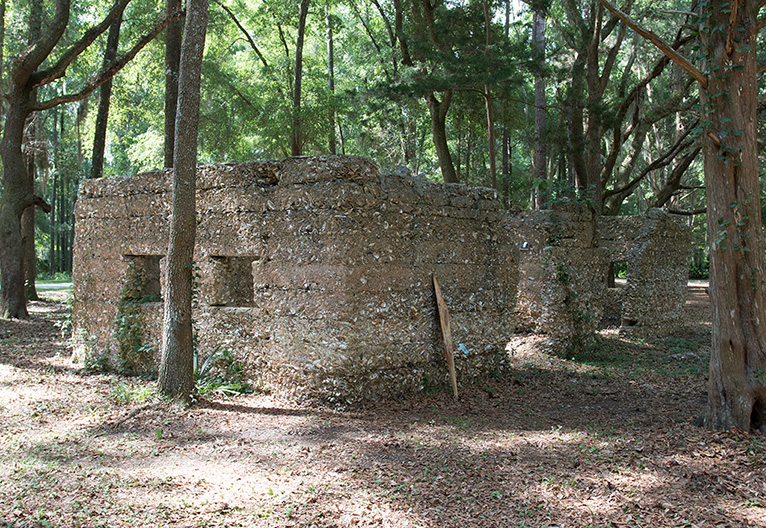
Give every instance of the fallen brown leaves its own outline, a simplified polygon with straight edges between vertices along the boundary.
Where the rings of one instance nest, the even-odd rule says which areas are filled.
[[[536,337],[518,337],[510,376],[478,386],[461,386],[461,399],[454,401],[449,391],[423,395],[350,413],[306,407],[262,395],[206,401],[187,409],[154,400],[151,381],[108,374],[86,374],[69,362],[69,351],[54,323],[66,317],[61,304],[34,304],[32,321],[0,321],[0,526],[140,526],[376,527],[645,526],[766,526],[766,438],[738,431],[709,432],[690,423],[704,411],[710,309],[701,290],[691,288],[687,328],[680,334],[651,340],[630,340],[605,331],[600,349],[573,362],[541,354]]]

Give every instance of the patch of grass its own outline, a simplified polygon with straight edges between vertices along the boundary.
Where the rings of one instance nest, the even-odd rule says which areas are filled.
[[[453,417],[449,417],[444,419],[446,423],[455,427],[463,429],[467,429],[471,427],[471,420],[462,416],[457,416]]]
[[[155,393],[150,385],[144,385],[133,387],[124,382],[119,382],[116,386],[112,387],[110,398],[116,405],[124,405],[147,402],[153,395]]]
[[[613,338],[603,339],[599,345],[577,355],[572,359],[579,363],[597,367],[603,370],[593,375],[608,378],[615,375],[629,379],[646,379],[648,375],[660,375],[672,378],[682,378],[702,376],[707,372],[708,358],[699,352],[704,343],[680,337],[666,337],[652,340],[636,339],[632,340]]]

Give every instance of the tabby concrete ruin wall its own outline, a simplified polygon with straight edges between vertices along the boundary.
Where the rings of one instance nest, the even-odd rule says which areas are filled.
[[[608,324],[619,326],[621,332],[642,335],[664,334],[673,331],[681,322],[684,311],[691,245],[691,231],[682,221],[658,209],[652,209],[645,216],[601,217],[595,222],[587,206],[564,202],[552,210],[515,212],[508,215],[506,227],[520,249],[519,266],[519,281],[516,310],[518,330],[549,335],[551,348],[558,352],[582,345],[601,326]],[[609,287],[610,264],[621,264],[627,268],[625,280]]]
[[[682,323],[685,306],[691,254],[691,229],[679,219],[659,209],[651,209],[643,216],[603,217],[599,219],[599,229],[601,244],[608,249],[610,263],[624,263],[626,267],[625,287],[616,287],[610,292],[616,299],[616,307],[619,311],[620,328],[622,332],[640,335],[667,334],[675,329]]]
[[[453,336],[459,375],[465,380],[504,368],[506,343],[515,330],[514,311],[518,278],[517,250],[502,222],[504,213],[494,191],[458,185],[441,185],[401,175],[381,175],[373,163],[361,158],[332,156],[234,165],[212,165],[199,168],[197,199],[198,229],[195,256],[199,286],[193,313],[202,357],[219,347],[228,349],[262,387],[297,399],[316,399],[340,406],[388,398],[448,382],[431,276],[437,276],[450,309]],[[120,366],[117,320],[125,321],[124,298],[138,299],[141,347],[151,350],[156,369],[162,320],[162,278],[170,211],[170,174],[166,171],[132,177],[82,181],[76,211],[74,324],[79,358],[104,358],[111,366]]]
[[[505,226],[520,248],[519,265],[519,282],[516,308],[517,326],[520,331],[548,335],[550,346],[555,352],[585,346],[577,340],[588,340],[595,332],[602,313],[606,289],[604,269],[608,263],[608,252],[598,245],[598,234],[590,208],[574,203],[564,203],[551,210],[524,211],[509,213]]]

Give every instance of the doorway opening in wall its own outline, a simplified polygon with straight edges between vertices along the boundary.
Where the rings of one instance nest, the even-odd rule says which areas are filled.
[[[618,288],[624,286],[625,280],[627,277],[628,265],[627,261],[614,261],[610,262],[607,274],[607,288]]]
[[[600,328],[604,329],[609,328],[616,328],[620,326],[622,318],[622,289],[624,288],[628,265],[626,261],[610,261],[606,275],[607,288]]]

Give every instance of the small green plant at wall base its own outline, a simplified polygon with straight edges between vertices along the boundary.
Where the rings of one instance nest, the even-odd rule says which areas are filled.
[[[230,351],[217,346],[209,356],[200,364],[200,356],[195,346],[194,355],[194,387],[195,395],[203,395],[207,393],[216,393],[229,396],[253,392],[252,388],[244,377],[244,370],[241,364],[233,358]]]

